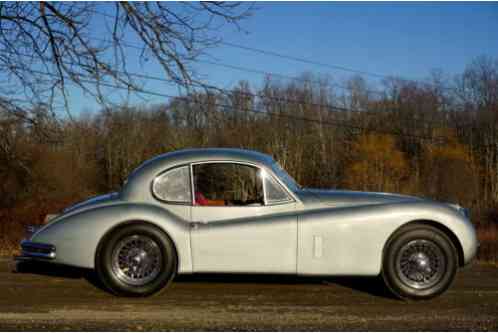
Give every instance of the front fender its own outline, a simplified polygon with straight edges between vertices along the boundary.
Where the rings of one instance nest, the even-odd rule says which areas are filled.
[[[182,220],[165,209],[158,206],[142,203],[119,202],[109,205],[86,209],[82,211],[60,216],[33,236],[30,241],[55,245],[57,254],[54,262],[73,266],[93,269],[97,247],[105,235],[114,228],[125,223],[133,223],[146,222],[156,226],[168,234],[176,247],[178,258],[178,272],[192,272],[192,266],[190,248],[189,225],[187,221]]]
[[[347,275],[378,275],[381,271],[383,251],[385,244],[394,232],[402,226],[415,221],[431,221],[441,224],[451,231],[458,240],[463,251],[465,263],[469,262],[476,253],[478,243],[474,227],[466,217],[455,209],[446,205],[435,202],[423,201],[414,201],[396,203],[369,205],[356,207],[330,208],[301,213],[298,220],[299,238],[298,263],[298,272],[302,274]]]

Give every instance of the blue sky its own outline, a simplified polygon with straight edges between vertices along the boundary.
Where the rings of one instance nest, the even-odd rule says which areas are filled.
[[[271,2],[256,4],[254,15],[240,23],[245,32],[241,32],[232,26],[226,26],[219,32],[225,41],[313,60],[319,62],[382,74],[417,79],[427,78],[431,70],[440,69],[450,76],[460,73],[471,60],[480,55],[498,56],[498,3],[340,3]],[[351,73],[301,63],[279,58],[266,56],[226,46],[221,46],[208,52],[218,60],[223,63],[293,76],[306,72],[329,75],[339,82],[352,75]],[[252,86],[258,86],[263,80],[262,76],[199,63],[195,68],[211,84],[227,88],[242,80],[248,80]],[[96,103],[74,90],[70,101],[73,112],[97,109]],[[146,82],[147,89],[165,93],[175,93],[176,89],[157,82]],[[159,65],[149,63],[142,69],[137,64],[131,67],[138,71],[155,75],[162,75]],[[129,50],[130,63],[136,62],[136,52]],[[160,103],[165,99],[148,97],[149,103]],[[101,27],[95,24],[96,34]],[[377,79],[367,78],[374,84]],[[132,103],[138,103],[138,99],[133,99]]]

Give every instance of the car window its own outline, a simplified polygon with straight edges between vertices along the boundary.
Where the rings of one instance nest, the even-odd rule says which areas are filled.
[[[157,198],[165,201],[179,203],[191,203],[191,191],[189,171],[189,166],[183,166],[168,171],[156,177],[153,183],[153,192]]]
[[[272,165],[273,172],[278,176],[280,180],[284,182],[287,187],[292,191],[296,191],[300,189],[301,187],[286,171],[282,168],[278,162],[274,162]]]
[[[264,184],[266,192],[266,199],[268,204],[272,204],[286,202],[292,200],[289,195],[285,190],[272,176],[265,172],[263,174]]]
[[[205,163],[193,165],[194,183],[195,192],[194,193],[195,205],[210,206],[259,206],[264,205],[264,198],[262,180],[258,168],[248,165],[233,163]]]

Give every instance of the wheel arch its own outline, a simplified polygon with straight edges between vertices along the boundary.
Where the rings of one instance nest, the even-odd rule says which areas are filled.
[[[174,253],[176,260],[176,265],[175,270],[178,271],[178,267],[180,267],[180,258],[178,254],[178,246],[173,238],[168,232],[166,229],[154,223],[148,221],[142,220],[137,220],[129,220],[118,223],[105,232],[100,239],[96,248],[94,258],[94,264],[96,268],[98,262],[102,247],[106,240],[115,232],[120,229],[128,227],[128,226],[138,224],[147,225],[154,228],[158,230],[166,236],[171,242],[173,246]]]
[[[385,251],[388,245],[393,239],[398,232],[404,228],[415,225],[424,225],[433,227],[439,230],[445,234],[451,241],[457,251],[458,263],[460,267],[464,266],[464,253],[462,245],[460,241],[454,232],[449,228],[445,225],[437,221],[424,219],[410,221],[404,224],[395,229],[390,235],[383,247],[382,254],[382,260],[384,260],[385,255]]]

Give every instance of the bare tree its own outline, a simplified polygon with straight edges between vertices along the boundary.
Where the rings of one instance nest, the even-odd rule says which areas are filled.
[[[68,89],[70,85],[76,86],[102,103],[108,103],[106,88],[124,89],[126,93],[140,92],[143,87],[143,77],[129,71],[130,48],[135,50],[142,66],[155,60],[163,70],[165,79],[184,87],[200,82],[192,68],[192,64],[207,48],[215,46],[220,41],[219,28],[225,23],[232,24],[238,27],[238,22],[250,13],[251,5],[229,2],[174,3],[150,2],[117,2],[105,5],[86,2],[34,2],[14,3],[0,2],[0,69],[3,74],[0,85],[0,109],[28,118],[25,110],[31,104],[41,104],[52,110],[57,106],[65,108],[68,112]]]
[[[456,99],[467,113],[475,114],[477,121],[477,130],[472,130],[472,136],[473,144],[477,143],[476,154],[482,161],[485,177],[482,178],[483,184],[483,201],[486,202],[490,201],[498,203],[498,60],[486,56],[482,56],[477,58],[470,64],[466,68],[463,74],[456,78]]]

